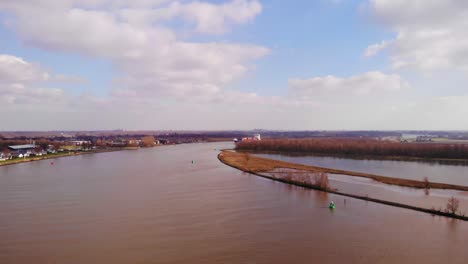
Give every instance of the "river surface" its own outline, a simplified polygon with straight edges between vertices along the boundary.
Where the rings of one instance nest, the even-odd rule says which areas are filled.
[[[426,176],[432,182],[446,183],[459,185],[468,186],[468,165],[443,164],[436,162],[404,161],[379,160],[354,159],[333,157],[311,156],[292,156],[277,154],[256,154],[257,156],[290,162],[329,168],[366,173],[392,177],[417,180],[422,181]]]
[[[86,155],[56,159],[40,161],[4,167],[0,167],[0,263],[315,263],[467,263],[468,224],[465,222],[348,198],[345,205],[337,204],[337,210],[331,211],[326,207],[330,200],[339,201],[342,197],[292,186],[243,173],[224,165],[217,160],[218,149],[232,147],[230,142],[169,146],[140,150]]]

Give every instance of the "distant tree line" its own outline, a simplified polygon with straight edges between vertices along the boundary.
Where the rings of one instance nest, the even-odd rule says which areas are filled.
[[[392,156],[447,159],[468,159],[468,145],[459,144],[411,143],[404,143],[385,141],[370,139],[331,138],[317,139],[268,139],[260,141],[244,141],[237,144],[236,149],[241,150],[264,151],[291,152],[297,152],[336,155],[371,156]]]

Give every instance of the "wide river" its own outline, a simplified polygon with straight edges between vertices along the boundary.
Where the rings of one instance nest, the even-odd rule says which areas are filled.
[[[348,198],[346,204],[338,203],[342,197],[283,184],[243,173],[224,165],[217,160],[218,149],[232,147],[231,143],[210,143],[159,147],[157,148],[78,156],[51,160],[0,167],[0,263],[310,263],[467,263],[468,223],[460,221]],[[337,209],[333,211],[325,208],[330,200],[337,201]]]

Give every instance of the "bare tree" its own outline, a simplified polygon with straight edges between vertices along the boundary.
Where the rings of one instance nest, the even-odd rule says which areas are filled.
[[[325,173],[322,172],[315,174],[315,185],[316,185],[321,188],[325,190],[330,190],[330,187],[328,175]]]
[[[10,154],[11,152],[8,148],[4,148],[3,153],[6,155]]]
[[[260,151],[264,150],[286,152],[292,151],[295,152],[306,152],[331,155],[336,154],[355,155],[360,156],[364,155],[377,156],[391,156],[408,157],[429,158],[468,159],[468,145],[458,145],[434,144],[406,143],[382,141],[370,139],[334,138],[323,138],[319,139],[267,139],[259,141],[247,141],[241,142],[236,145],[236,149]]]
[[[283,177],[284,180],[288,181],[292,181],[293,179],[293,173],[291,172],[286,172]]]
[[[424,184],[424,191],[426,195],[429,195],[430,183],[427,176],[426,177],[425,176],[423,180]]]
[[[459,200],[453,197],[451,197],[448,201],[446,207],[446,212],[453,214],[456,214],[459,208]]]
[[[250,161],[251,157],[249,153],[247,153],[243,156],[245,156],[246,164]]]
[[[312,175],[310,173],[306,173],[303,175],[304,179],[304,183],[308,185],[312,185]]]
[[[142,138],[142,142],[144,146],[149,147],[154,146],[155,140],[154,136],[146,136]]]

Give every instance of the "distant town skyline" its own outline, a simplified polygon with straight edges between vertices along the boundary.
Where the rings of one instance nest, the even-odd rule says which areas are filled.
[[[233,130],[269,129],[274,130],[468,130],[468,100],[468,38],[465,32],[468,25],[468,3],[463,1],[391,0],[302,0],[292,1],[270,0],[132,0],[20,0],[0,2],[0,131],[29,130]]]

